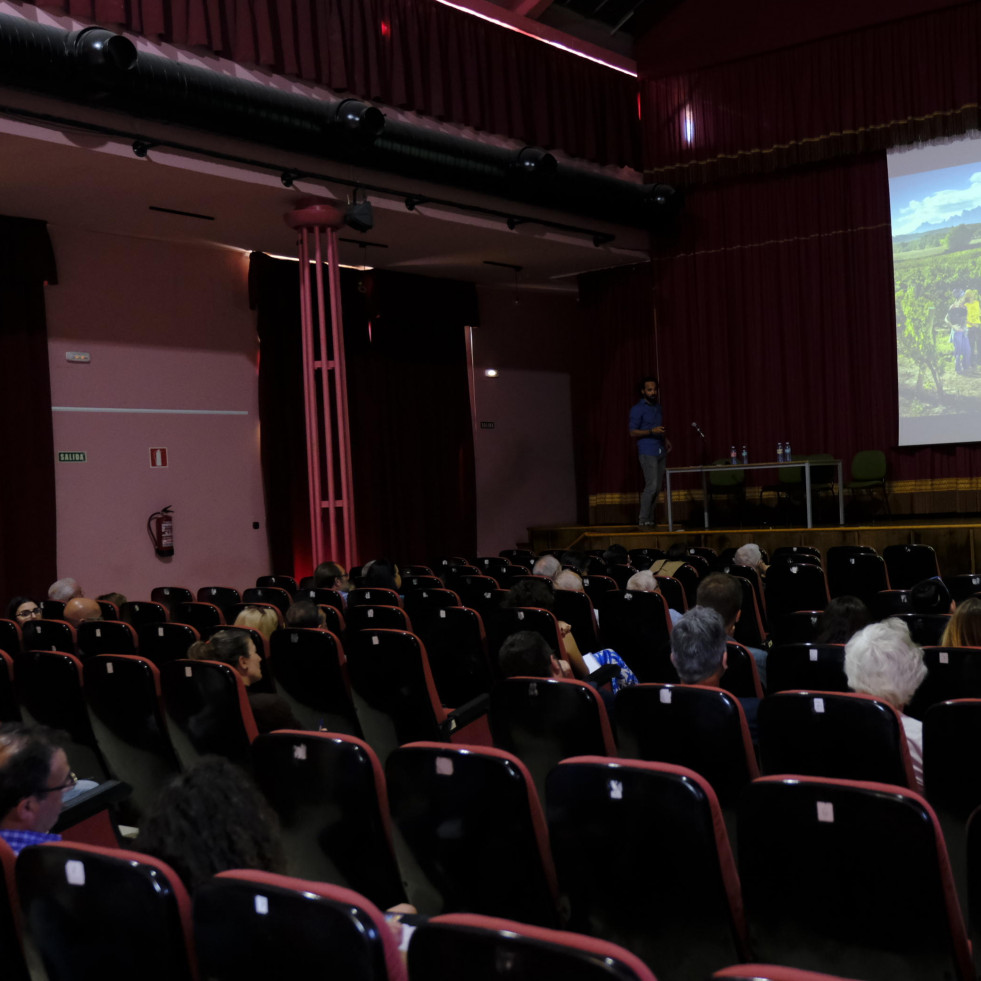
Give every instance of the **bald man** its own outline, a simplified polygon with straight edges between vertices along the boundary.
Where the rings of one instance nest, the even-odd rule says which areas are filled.
[[[64,609],[63,619],[76,628],[84,621],[91,620],[103,620],[101,608],[96,600],[83,597],[76,597],[67,602]]]

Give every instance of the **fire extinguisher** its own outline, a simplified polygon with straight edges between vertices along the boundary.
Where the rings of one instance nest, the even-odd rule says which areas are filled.
[[[151,515],[147,522],[147,530],[157,555],[163,557],[174,556],[173,523],[172,506],[166,506],[162,510]]]

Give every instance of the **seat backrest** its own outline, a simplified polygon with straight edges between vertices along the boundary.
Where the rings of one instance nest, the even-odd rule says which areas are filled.
[[[981,743],[981,698],[960,698],[931,705],[926,711],[923,721],[923,745],[925,794],[938,813],[948,812],[964,824],[972,812],[981,805],[981,769],[977,753],[964,751]],[[981,657],[981,649],[976,656]]]
[[[64,747],[74,770],[82,778],[104,781],[109,778],[109,771],[98,745],[88,718],[83,690],[82,663],[76,656],[67,653],[47,651],[29,651],[17,655],[14,660],[15,686],[25,722],[42,724],[68,733],[68,741]]]
[[[0,621],[0,650],[3,650],[12,655],[22,649],[22,636],[20,626],[13,620],[2,618]]]
[[[381,912],[369,899],[348,888],[268,872],[234,870],[222,872],[203,884],[195,894],[193,907],[194,935],[202,976],[217,981],[283,977],[287,966],[290,977],[334,977],[348,981],[407,981],[396,941]]]
[[[879,591],[890,589],[890,580],[884,558],[870,549],[866,551],[853,551],[851,546],[836,546],[828,549],[826,560],[827,577],[830,595],[834,597],[849,595],[857,596],[867,605],[871,604],[873,598]]]
[[[375,605],[362,604],[348,607],[344,616],[346,631],[354,632],[363,629],[389,629],[412,630],[413,622],[408,612],[398,606],[381,604]]]
[[[873,595],[871,603],[867,604],[874,619],[878,620],[913,612],[912,605],[911,592],[906,589],[883,589]]]
[[[288,627],[274,632],[270,639],[270,662],[280,695],[287,701],[296,718],[312,731],[322,728],[360,736],[360,726],[354,705],[341,642],[337,635],[327,630]]]
[[[742,590],[742,598],[740,608],[740,616],[736,623],[734,635],[734,639],[747,646],[761,648],[766,644],[768,633],[768,624],[758,602],[756,593],[750,580],[736,575],[736,581],[740,583]]]
[[[429,914],[463,911],[505,916],[538,925],[559,925],[556,882],[542,809],[533,782],[523,763],[511,754],[487,747],[421,742],[400,747],[391,754],[385,766],[397,853],[407,882],[409,901]]]
[[[361,605],[384,605],[401,606],[401,598],[396,590],[376,587],[352,589],[348,594],[347,601],[347,609]]]
[[[231,623],[234,619],[233,607],[242,602],[240,591],[232,587],[222,586],[205,586],[198,589],[196,595],[197,602],[209,603],[215,605],[221,610],[226,623]]]
[[[354,889],[384,909],[406,900],[393,850],[386,788],[382,768],[374,751],[362,740],[338,733],[281,730],[260,735],[251,746],[255,780],[279,818],[289,873]]]
[[[264,575],[257,577],[255,584],[258,587],[266,587],[268,586],[285,589],[291,594],[295,593],[298,588],[296,578],[286,575]]]
[[[311,601],[318,605],[324,605],[333,606],[341,612],[344,608],[344,599],[340,592],[333,589],[309,587],[302,587],[294,591],[293,596],[294,601],[306,599]]]
[[[22,641],[24,650],[36,650],[59,651],[67,653],[75,653],[77,649],[76,632],[74,627],[70,624],[61,620],[33,619],[22,626]]]
[[[739,700],[721,689],[704,686],[642,684],[621,688],[616,697],[616,717],[620,757],[671,763],[691,768],[707,779],[715,791],[723,807],[729,807],[747,783],[759,774],[746,718]]]
[[[660,979],[705,978],[715,966],[744,958],[748,949],[738,878],[716,795],[707,781],[692,770],[671,764],[578,756],[561,762],[547,777],[546,811],[560,891],[570,901],[569,929],[615,942],[637,954]],[[611,828],[623,847],[610,848]]]
[[[136,631],[130,624],[120,621],[102,620],[104,621],[82,621],[76,631],[79,656],[86,658],[99,654],[137,654],[138,642]]]
[[[953,886],[946,849],[933,811],[920,795],[894,785],[797,776],[764,777],[748,787],[740,803],[738,841],[739,870],[749,927],[758,959],[813,970],[827,970],[870,981],[921,981],[925,978],[972,979],[973,973],[965,929]]]
[[[489,654],[495,671],[499,663],[499,654],[501,646],[506,638],[519,631],[531,631],[539,634],[545,641],[551,651],[561,658],[564,649],[556,618],[550,610],[534,607],[501,608],[483,617],[487,633]]]
[[[470,914],[450,914],[433,918],[416,928],[410,941],[408,958],[412,981],[457,981],[463,977],[471,981],[538,981],[546,978],[567,981],[656,981],[655,976],[636,955],[610,942],[570,932],[538,927],[509,920]]]
[[[159,667],[171,661],[186,657],[189,647],[201,638],[200,632],[190,624],[162,621],[142,624],[137,627],[138,642],[140,655],[146,657]]]
[[[852,481],[878,480],[883,479],[887,473],[886,454],[881,450],[859,450],[853,455],[850,471]]]
[[[908,589],[926,579],[941,575],[935,551],[931,546],[920,543],[905,543],[886,546],[883,550],[883,557],[888,568],[890,582],[893,588]]]
[[[61,842],[26,848],[17,859],[16,872],[28,947],[36,950],[51,981],[81,981],[88,978],[138,978],[150,981],[191,981],[195,976],[191,943],[190,900],[182,883],[168,866],[142,853]]]
[[[511,564],[506,558],[499,556],[484,556],[475,558],[472,564],[483,573],[498,578],[507,573]]]
[[[667,603],[663,596],[657,593],[633,591],[619,591],[605,594],[599,599],[600,625],[604,646],[616,651],[628,664],[642,682],[674,681],[677,677],[670,659],[670,620]]]
[[[772,635],[773,643],[779,645],[786,644],[809,643],[814,641],[817,635],[822,611],[810,610],[800,610],[789,613],[785,613],[773,624]]]
[[[599,597],[604,593],[617,590],[618,588],[616,581],[610,576],[602,574],[591,574],[583,577],[583,585],[585,593],[589,596],[595,607],[597,606]]]
[[[922,646],[928,646],[939,645],[942,637],[951,618],[951,614],[933,614],[906,613],[894,615],[905,623],[914,642]]]
[[[779,644],[771,649],[767,658],[767,690],[770,694],[781,691],[803,689],[826,691],[846,692],[850,690],[844,671],[844,644],[797,643],[793,644]]]
[[[120,606],[120,619],[137,629],[144,624],[168,621],[169,617],[169,611],[167,607],[160,603],[152,601],[127,601]]]
[[[347,646],[348,666],[353,698],[364,737],[383,761],[395,746],[422,739],[437,740],[441,738],[440,724],[447,714],[440,704],[424,646],[417,636],[406,631],[386,630],[363,630],[351,636]]]
[[[949,591],[954,602],[959,603],[971,596],[981,593],[981,575],[974,572],[944,577],[943,581]]]
[[[429,635],[425,642],[431,670],[439,698],[443,705],[457,708],[474,698],[490,691],[496,674],[489,660],[486,637],[482,619],[478,611],[457,606],[440,609],[430,624]]]
[[[593,604],[588,594],[577,590],[555,589],[553,611],[557,620],[569,623],[581,650],[588,652],[598,649],[598,637],[597,624]]]
[[[161,667],[161,684],[171,741],[183,768],[192,767],[204,755],[212,754],[223,756],[248,769],[251,764],[250,744],[258,733],[241,676],[228,665],[216,661],[196,660],[176,660]]]
[[[766,774],[789,773],[879,782],[914,788],[916,784],[900,713],[886,702],[868,695],[851,692],[785,691],[770,695],[761,703],[759,711],[759,738],[761,769]]]
[[[284,617],[292,603],[292,593],[286,589],[274,586],[254,586],[242,591],[242,601],[251,604],[268,604],[277,607]]]
[[[191,625],[202,634],[207,634],[211,629],[225,625],[225,618],[220,608],[214,604],[205,602],[190,601],[176,604],[172,609],[171,617],[172,621]]]
[[[765,586],[767,611],[771,622],[778,620],[784,614],[801,610],[824,610],[828,602],[828,590],[824,572],[822,568],[809,563],[772,564],[767,572]]]
[[[730,966],[717,971],[711,975],[712,981],[855,981],[838,975],[833,975],[822,972],[816,972],[778,965],[749,963]]]
[[[758,572],[752,568],[735,564],[730,560],[723,563],[720,558],[720,564],[717,569],[718,571],[744,579],[749,582],[753,589],[757,605],[764,624],[768,622],[769,613],[763,584]]]
[[[683,614],[688,611],[688,599],[685,590],[680,581],[672,577],[658,575],[657,580],[657,588],[665,598],[669,608]]]
[[[4,966],[4,977],[14,981],[30,981],[30,975],[24,955],[22,939],[20,905],[15,882],[15,854],[6,842],[0,837],[0,961]]]
[[[21,717],[17,697],[14,680],[14,664],[13,657],[4,650],[0,648],[0,723],[19,721]]]
[[[88,659],[83,666],[84,687],[89,719],[98,744],[113,774],[133,787],[130,802],[141,816],[147,814],[157,794],[180,769],[167,729],[160,687],[159,671],[149,659],[128,655],[105,654]]]
[[[605,707],[597,691],[586,683],[562,678],[511,677],[498,682],[491,692],[489,714],[490,729],[495,746],[519,757],[531,773],[540,796],[544,793],[545,779],[549,771],[561,760],[571,756],[615,756],[616,749]]]
[[[739,698],[762,698],[764,694],[755,659],[747,648],[738,642],[731,640],[727,642],[727,667],[720,680],[719,687]]]
[[[178,603],[194,601],[194,595],[189,588],[178,586],[161,586],[152,588],[150,596],[151,601],[162,604],[172,612]]]

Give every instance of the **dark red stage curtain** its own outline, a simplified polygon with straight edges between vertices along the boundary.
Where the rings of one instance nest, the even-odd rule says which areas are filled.
[[[57,283],[55,261],[45,222],[0,216],[0,439],[7,448],[0,489],[0,591],[4,605],[12,595],[22,594],[45,598],[48,586],[56,577],[56,509],[53,436],[44,294],[44,283]]]
[[[476,323],[476,294],[472,285],[394,273],[341,271],[355,508],[360,560],[387,556],[404,563],[447,554],[472,554],[475,544],[475,480],[464,325]],[[249,281],[260,339],[260,408],[262,459],[271,557],[275,571],[305,575],[311,571],[301,363],[297,263],[253,253]]]
[[[895,448],[898,431],[895,324],[888,194],[883,154],[771,176],[692,189],[687,198],[683,237],[673,248],[660,250],[654,261],[655,304],[644,307],[643,276],[638,269],[633,288],[626,287],[623,273],[597,274],[590,286],[598,331],[607,339],[599,350],[603,398],[593,403],[590,442],[595,449],[588,476],[591,504],[615,503],[622,492],[637,492],[639,479],[633,449],[623,437],[635,379],[659,361],[666,422],[674,447],[671,466],[700,464],[703,445],[690,425],[696,420],[707,434],[710,459],[727,456],[730,445],[747,443],[751,459],[774,459],[777,441],[790,440],[796,454],[831,453],[848,463],[859,448],[887,449],[891,480],[956,477],[981,471],[981,450],[978,446]]]
[[[981,5],[974,2],[666,77],[657,77],[657,64],[641,65],[645,168],[648,177],[663,181],[691,184],[757,173],[771,173],[789,166],[812,163],[965,132],[978,125],[981,79],[973,53],[981,49]],[[687,111],[694,129],[688,141],[684,130]]]
[[[202,48],[244,64],[252,64],[400,108],[566,152],[598,162],[640,167],[636,79],[428,0],[221,0],[63,0],[35,4],[87,21],[124,28],[153,39]]]

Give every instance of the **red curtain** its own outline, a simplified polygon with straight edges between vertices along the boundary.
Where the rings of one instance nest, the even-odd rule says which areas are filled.
[[[647,176],[661,181],[694,184],[743,174],[760,173],[960,133],[978,125],[981,79],[973,53],[981,49],[981,4],[971,3],[667,77],[658,77],[652,64],[641,86],[644,115],[644,155]]]
[[[0,218],[0,438],[7,449],[3,478],[0,482],[0,596],[4,605],[12,595],[25,594],[40,599],[46,597],[48,585],[56,578],[56,516],[54,454],[44,292],[44,282],[54,285],[57,281],[54,257],[45,222],[5,217]]]
[[[574,156],[619,165],[640,166],[636,79],[428,0],[139,0],[65,0],[35,4],[86,21],[120,27],[153,39],[205,49],[243,64],[252,64],[386,104],[550,148],[560,148]]]

